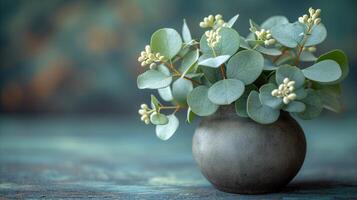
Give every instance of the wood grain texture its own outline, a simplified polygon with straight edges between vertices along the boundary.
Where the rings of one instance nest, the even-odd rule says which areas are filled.
[[[357,199],[357,143],[356,126],[357,116],[338,120],[325,118],[318,120],[302,122],[302,126],[306,132],[308,151],[304,166],[296,178],[285,188],[281,192],[267,195],[238,195],[221,192],[213,188],[203,177],[193,160],[191,152],[192,135],[195,127],[184,125],[170,140],[163,142],[156,138],[153,129],[141,124],[135,119],[101,118],[40,118],[34,119],[1,117],[0,122],[0,199],[22,199],[26,198],[39,199],[73,198],[84,199],[151,199],[155,200],[166,199],[294,199]]]

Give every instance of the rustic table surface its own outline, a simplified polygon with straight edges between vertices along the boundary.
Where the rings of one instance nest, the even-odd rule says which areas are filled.
[[[123,119],[112,117],[82,118],[78,117],[56,118],[52,117],[44,118],[27,118],[5,117],[0,118],[0,199],[44,199],[67,198],[90,199],[151,199],[155,200],[166,199],[283,199],[287,200],[304,199],[357,199],[357,117],[350,116],[337,119],[325,118],[312,121],[302,122],[307,137],[308,151],[304,166],[298,175],[288,186],[278,193],[263,195],[239,195],[220,192],[213,188],[204,178],[195,164],[191,154],[191,141],[194,127],[185,125],[174,136],[171,140],[164,142],[156,138],[153,128],[148,128],[134,119]]]

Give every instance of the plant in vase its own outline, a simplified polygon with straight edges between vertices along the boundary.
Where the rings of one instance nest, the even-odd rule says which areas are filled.
[[[317,118],[324,108],[336,112],[341,110],[340,100],[341,88],[340,84],[349,72],[347,57],[341,50],[334,50],[316,57],[316,46],[325,40],[327,32],[320,18],[321,10],[310,8],[309,13],[299,17],[297,21],[292,23],[284,16],[272,16],[259,25],[250,19],[250,34],[244,38],[232,27],[238,18],[238,14],[226,22],[221,15],[205,17],[199,26],[206,30],[199,41],[193,38],[184,19],[181,36],[176,30],[169,28],[160,29],[153,33],[150,43],[141,54],[138,60],[146,71],[138,76],[137,83],[139,89],[156,89],[162,100],[152,95],[150,106],[142,103],[139,113],[146,124],[156,125],[156,135],[163,140],[169,139],[175,132],[180,123],[174,113],[183,110],[187,113],[186,121],[190,124],[195,116],[203,117],[201,123],[195,132],[193,140],[193,154],[202,172],[215,187],[224,191],[239,193],[262,193],[275,191],[287,184],[298,172],[304,160],[306,149],[304,133],[298,124],[290,115],[305,119]]]

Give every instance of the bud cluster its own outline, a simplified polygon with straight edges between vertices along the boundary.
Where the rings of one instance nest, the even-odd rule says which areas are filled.
[[[264,45],[267,46],[271,45],[276,43],[276,40],[272,38],[272,34],[271,34],[270,30],[261,29],[259,32],[258,30],[254,32],[257,37],[258,40],[263,41],[264,41]]]
[[[150,116],[152,112],[153,114],[154,110],[151,110],[148,106],[147,104],[141,104],[141,106],[139,107],[141,107],[138,112],[141,117],[141,122],[142,120],[145,124],[149,124],[150,122]]]
[[[156,65],[155,61],[156,62],[161,62],[165,60],[164,56],[161,56],[160,53],[153,53],[151,49],[150,45],[146,45],[145,48],[145,50],[141,52],[140,57],[139,55],[138,61],[141,62],[141,66],[146,67],[144,66],[150,65],[150,69],[154,68]]]
[[[216,47],[216,46],[220,40],[221,38],[221,36],[219,32],[220,30],[220,28],[219,28],[215,30],[212,30],[214,29],[205,32],[206,38],[207,36],[207,40],[208,46],[210,46],[212,48]]]
[[[303,24],[308,25],[306,26],[310,27],[314,25],[318,25],[321,21],[321,18],[319,18],[321,11],[321,9],[316,9],[316,10],[311,7],[309,9],[309,16],[306,14],[301,17],[298,18],[298,21]]]
[[[303,51],[307,51],[312,53],[316,52],[316,47],[315,46],[312,46],[308,47],[303,47]]]
[[[218,27],[223,27],[227,26],[227,24],[223,19],[222,15],[218,14],[214,16],[213,15],[209,15],[209,16],[204,18],[203,21],[200,22],[199,25],[202,28],[214,28],[215,26]]]
[[[283,81],[283,83],[279,85],[278,89],[274,89],[271,93],[271,95],[279,98],[283,98],[284,105],[285,104],[287,104],[292,101],[296,99],[296,94],[294,93],[295,87],[294,89],[295,81],[292,81],[288,79],[290,78],[285,78]]]

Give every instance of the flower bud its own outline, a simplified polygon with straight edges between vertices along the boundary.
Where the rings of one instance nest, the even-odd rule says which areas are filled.
[[[310,25],[313,21],[310,17],[307,21]]]
[[[294,89],[294,86],[290,86],[289,89],[290,92],[294,91],[295,87]]]
[[[289,81],[287,84],[288,87],[294,86],[295,85],[295,81]]]
[[[318,18],[314,20],[314,24],[316,25],[320,24],[321,20],[321,18]]]
[[[217,20],[222,19],[222,15],[218,14],[215,16],[216,21]]]
[[[310,6],[309,11],[310,15],[313,15],[315,12],[315,10],[311,7]]]
[[[148,45],[145,46],[145,50],[147,53],[151,53],[151,47]]]
[[[316,47],[312,46],[310,47],[308,47],[308,51],[311,52],[315,52],[316,51]]]
[[[287,78],[284,78],[283,82],[284,84],[288,84],[290,80],[288,79],[290,78],[285,77]]]
[[[278,90],[282,91],[284,88],[284,84],[280,84],[278,88]]]
[[[272,96],[278,96],[278,89],[274,89],[271,93]]]
[[[269,39],[269,44],[271,45],[276,43],[276,40],[274,39]]]
[[[290,101],[288,97],[284,97],[283,100],[284,104],[288,104]]]
[[[145,125],[146,123],[147,125],[151,122],[150,121],[149,119],[145,119],[144,123],[145,121]]]
[[[209,15],[208,18],[209,21],[212,22],[214,21],[214,16],[213,15]]]
[[[288,95],[287,98],[292,101],[296,99],[296,94],[294,93],[292,93]]]
[[[146,104],[142,104],[139,106],[143,109],[148,109],[148,105]]]
[[[149,67],[151,69],[155,69],[156,65],[156,63],[151,63]]]
[[[315,14],[316,14],[320,15],[321,11],[321,9],[317,9],[315,12]]]
[[[269,46],[270,44],[268,40],[265,40],[264,43],[265,46]]]
[[[199,25],[201,28],[206,28],[206,24],[204,22],[200,22]]]

